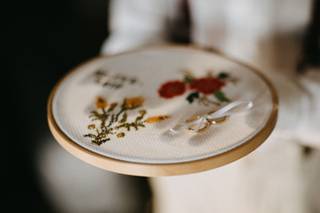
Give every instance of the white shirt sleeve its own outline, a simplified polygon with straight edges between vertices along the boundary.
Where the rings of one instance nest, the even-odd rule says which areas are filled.
[[[165,29],[167,13],[167,1],[149,0],[115,0],[111,2],[110,9],[110,31],[111,33],[109,37],[102,46],[101,53],[104,54],[112,54],[135,48],[141,46],[149,44],[156,44],[164,42],[166,36]]]
[[[275,133],[280,137],[298,139],[302,144],[311,146],[315,148],[320,148],[320,71],[309,71],[307,73],[291,77],[278,74],[269,75],[272,81],[275,86],[279,96],[279,111],[278,122],[275,129]]]
[[[300,83],[307,96],[308,102],[303,105],[302,114],[304,115],[299,129],[299,139],[303,142],[311,146],[315,147],[320,148],[320,70],[316,71],[312,71],[308,73],[300,79]]]

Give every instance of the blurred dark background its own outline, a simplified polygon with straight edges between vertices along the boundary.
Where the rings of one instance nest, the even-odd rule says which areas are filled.
[[[46,102],[50,91],[54,85],[69,69],[82,62],[97,55],[103,41],[108,35],[108,8],[109,2],[105,0],[71,0],[33,1],[12,1],[5,4],[4,10],[4,49],[2,49],[4,55],[5,69],[1,71],[2,75],[3,96],[2,101],[4,107],[3,112],[4,123],[2,145],[2,156],[5,168],[1,176],[2,189],[4,198],[1,202],[1,209],[9,209],[9,212],[55,212],[55,208],[51,204],[40,186],[35,166],[35,153],[41,137],[49,134],[46,119]]]
[[[45,143],[54,143],[54,141],[46,140],[51,134],[48,128],[46,106],[49,93],[57,81],[72,68],[81,63],[98,55],[103,42],[108,36],[109,0],[62,0],[48,1],[32,0],[30,1],[16,1],[6,2],[3,15],[4,29],[3,51],[5,68],[2,72],[2,84],[4,96],[2,97],[4,126],[2,136],[2,158],[5,168],[1,176],[2,189],[4,197],[1,209],[10,209],[10,212],[60,212],[44,188],[37,164],[39,148]],[[172,26],[170,38],[174,41],[179,41],[183,43],[189,42],[188,28],[189,20],[178,19],[176,25],[180,25],[182,30],[176,31]],[[150,190],[145,179],[140,178],[135,183],[142,200],[149,203],[150,197]]]

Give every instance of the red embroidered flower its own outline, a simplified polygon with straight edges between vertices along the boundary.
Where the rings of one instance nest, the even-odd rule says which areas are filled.
[[[220,90],[225,84],[224,82],[216,78],[212,77],[204,77],[206,78],[201,78],[193,80],[190,84],[190,88],[195,90],[204,94],[211,94],[216,91]]]
[[[166,98],[170,98],[181,95],[186,91],[186,87],[184,83],[180,81],[176,80],[177,81],[170,81],[163,84],[162,85],[159,89],[158,92],[161,97]]]

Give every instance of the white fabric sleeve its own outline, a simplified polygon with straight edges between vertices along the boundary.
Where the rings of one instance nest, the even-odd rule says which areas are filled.
[[[303,144],[320,149],[320,71],[313,70],[315,71],[310,71],[304,74],[293,76],[291,79],[290,77],[278,74],[273,74],[269,75],[277,90],[279,97],[279,109],[278,122],[275,129],[275,133],[280,137],[296,139]]]
[[[115,0],[111,2],[110,9],[110,35],[102,46],[101,53],[104,54],[112,54],[135,48],[141,46],[149,44],[157,44],[165,41],[165,28],[167,13],[167,1],[165,0],[158,1],[158,0]]]

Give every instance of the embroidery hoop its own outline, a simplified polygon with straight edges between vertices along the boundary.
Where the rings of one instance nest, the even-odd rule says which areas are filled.
[[[57,90],[61,84],[71,73],[76,72],[78,68],[85,64],[95,62],[93,61],[109,56],[100,56],[82,64],[66,74],[66,76],[58,82],[51,92],[48,100],[47,113],[49,127],[54,137],[61,146],[69,152],[80,159],[90,164],[103,169],[106,170],[123,174],[131,175],[152,177],[165,176],[180,175],[204,171],[216,168],[232,162],[241,158],[247,155],[261,145],[266,140],[273,130],[276,123],[278,110],[278,98],[275,89],[269,80],[258,70],[250,66],[228,56],[218,51],[211,49],[207,49],[195,46],[165,45],[156,47],[144,48],[146,49],[169,48],[185,48],[206,51],[218,55],[249,69],[257,74],[266,84],[270,90],[272,97],[272,110],[266,123],[262,129],[253,137],[241,145],[235,148],[218,155],[204,159],[181,163],[155,164],[137,163],[109,158],[89,150],[79,145],[69,138],[58,126],[54,118],[52,111],[52,100]],[[127,54],[129,52],[125,52],[117,55]],[[128,51],[132,53],[140,50]]]

